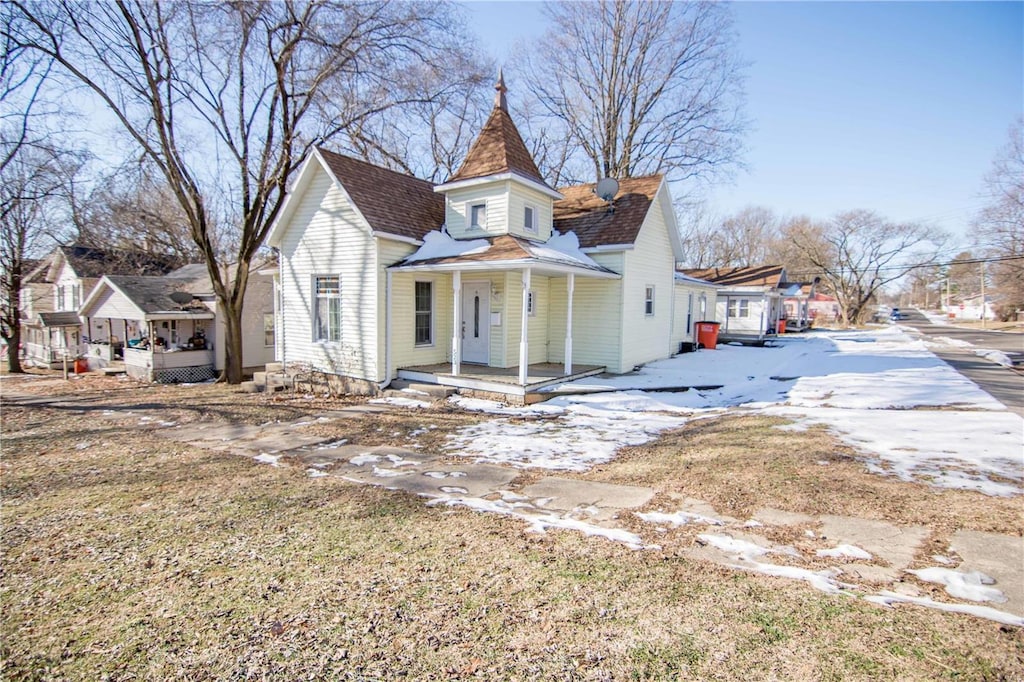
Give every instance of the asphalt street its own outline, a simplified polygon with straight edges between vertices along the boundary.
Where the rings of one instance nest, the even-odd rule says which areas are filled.
[[[926,337],[942,337],[970,343],[974,348],[951,347],[947,350],[934,350],[937,355],[1014,412],[1024,417],[1024,363],[1024,334],[959,328],[952,326],[933,324],[918,311],[906,311],[910,317],[898,324],[911,327]],[[1015,368],[1006,368],[977,355],[973,352],[980,349],[990,349],[1002,351],[1019,365]]]

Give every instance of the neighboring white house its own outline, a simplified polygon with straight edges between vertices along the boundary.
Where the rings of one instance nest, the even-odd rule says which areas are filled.
[[[350,391],[372,393],[400,378],[522,397],[552,383],[599,372],[626,373],[638,365],[673,354],[693,332],[685,327],[689,315],[679,313],[674,265],[682,253],[671,197],[663,176],[623,179],[611,203],[596,196],[594,184],[554,189],[544,181],[508,113],[503,82],[499,79],[494,108],[458,172],[440,186],[321,149],[315,150],[303,166],[269,236],[268,244],[280,250],[278,359],[288,367],[308,367],[326,373]],[[700,291],[713,289],[705,283],[695,283]]]
[[[225,368],[225,326],[204,265],[194,263],[161,277],[103,276],[81,308],[89,341],[86,355],[91,369],[103,368],[116,360],[123,360],[127,374],[136,379],[161,383],[196,382],[213,378]],[[262,367],[273,359],[275,341],[272,274],[261,274],[255,267],[250,275],[243,310],[243,366],[250,370]]]
[[[37,268],[27,275],[21,294],[22,340],[26,364],[57,368],[66,358],[73,359],[83,353],[86,336],[77,310],[103,274],[131,275],[162,275],[172,270],[175,266],[173,257],[136,251],[102,249],[73,244],[56,248]]]
[[[762,343],[768,338],[784,331],[787,319],[784,301],[788,298],[798,302],[798,315],[807,319],[807,297],[801,293],[802,284],[788,282],[785,269],[777,264],[768,266],[690,269],[681,271],[686,275],[718,284],[716,318],[720,323],[719,338],[726,341],[732,340],[751,343]]]
[[[716,312],[719,286],[702,279],[689,276],[681,272],[675,272],[675,297],[672,343],[682,351],[696,350],[696,323],[703,321],[717,321]]]

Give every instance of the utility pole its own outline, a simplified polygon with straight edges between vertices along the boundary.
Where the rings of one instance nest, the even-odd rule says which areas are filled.
[[[981,312],[982,328],[985,329],[987,325],[986,318],[986,310],[985,279],[985,267],[986,263],[983,260],[980,265],[981,267]]]

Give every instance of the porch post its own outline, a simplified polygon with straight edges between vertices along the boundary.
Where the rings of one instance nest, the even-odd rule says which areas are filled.
[[[528,313],[529,295],[531,283],[531,268],[525,268],[522,273],[522,297],[521,320],[521,333],[519,363],[519,383],[523,386],[527,385],[528,375],[528,321],[529,317]]]
[[[567,315],[565,344],[564,361],[565,365],[564,369],[564,373],[568,375],[572,374],[572,326],[573,306],[574,284],[574,273],[567,274]]]
[[[452,349],[452,374],[457,377],[460,372],[461,350],[461,332],[462,320],[461,297],[461,271],[456,271],[452,272],[453,294],[453,326]]]

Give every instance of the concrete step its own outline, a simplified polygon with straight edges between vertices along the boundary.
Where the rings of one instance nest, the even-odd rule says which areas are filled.
[[[255,393],[259,392],[260,388],[254,381],[246,381],[241,383],[239,386],[240,391],[244,393]]]
[[[400,390],[411,387],[412,383],[411,381],[403,379],[394,379],[389,384],[388,388],[396,390]]]
[[[266,374],[265,383],[268,389],[291,388],[294,384],[294,377],[283,374],[270,374]]]
[[[283,372],[284,368],[283,363],[277,362],[273,362],[271,363],[266,363],[265,368],[265,372],[268,373]]]
[[[436,384],[412,383],[407,388],[424,393],[436,398],[446,398],[457,393],[457,389],[450,387]]]
[[[126,369],[122,366],[118,367],[112,366],[100,368],[99,372],[105,376],[111,376],[122,375],[126,374]]]
[[[253,382],[258,386],[265,386],[267,383],[267,372],[263,371],[263,372],[258,371],[253,373]]]

